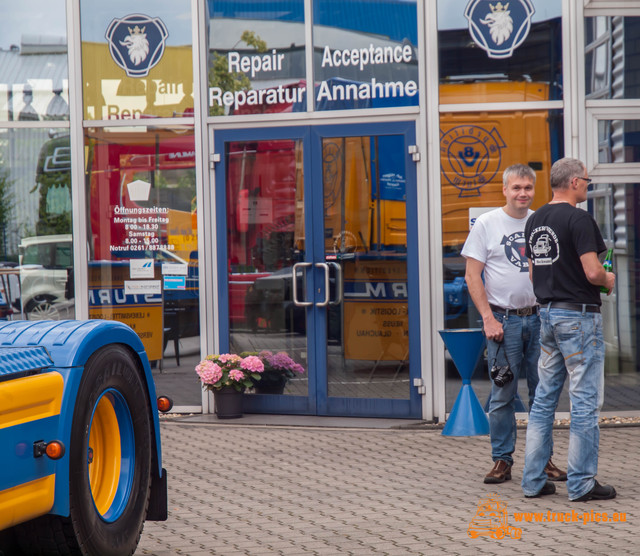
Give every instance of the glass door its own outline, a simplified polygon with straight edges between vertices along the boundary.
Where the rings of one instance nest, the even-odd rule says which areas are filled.
[[[219,254],[229,264],[219,267],[220,275],[226,278],[220,286],[221,345],[232,353],[262,353],[279,369],[264,376],[259,387],[245,395],[247,412],[261,412],[380,417],[420,417],[420,399],[412,380],[419,375],[419,348],[409,338],[418,336],[418,313],[408,308],[418,306],[416,223],[415,169],[407,150],[413,142],[414,123],[336,126],[216,132],[216,152],[222,155],[216,169]]]

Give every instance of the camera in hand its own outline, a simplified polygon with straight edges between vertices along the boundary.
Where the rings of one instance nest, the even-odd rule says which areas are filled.
[[[502,387],[511,382],[514,378],[513,372],[508,364],[506,365],[495,365],[491,367],[490,374],[491,378],[497,387]]]

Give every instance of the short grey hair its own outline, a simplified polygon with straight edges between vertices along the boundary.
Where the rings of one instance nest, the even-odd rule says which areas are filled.
[[[586,168],[583,162],[577,159],[565,157],[555,162],[552,167],[550,173],[550,183],[552,190],[559,189],[567,189],[572,180],[576,177],[583,177]]]
[[[536,179],[536,175],[534,170],[530,166],[522,164],[515,164],[506,168],[503,172],[503,184],[505,187],[508,185],[509,179],[513,177],[524,178],[528,178],[532,180],[535,185]]]

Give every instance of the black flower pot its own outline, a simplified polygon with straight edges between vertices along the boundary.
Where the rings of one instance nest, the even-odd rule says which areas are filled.
[[[215,413],[219,419],[228,419],[239,418],[243,416],[243,406],[244,392],[236,390],[233,386],[224,386],[223,388],[213,391],[215,406]]]
[[[285,376],[277,374],[268,374],[264,373],[260,381],[256,382],[254,387],[257,394],[283,394],[288,379]]]

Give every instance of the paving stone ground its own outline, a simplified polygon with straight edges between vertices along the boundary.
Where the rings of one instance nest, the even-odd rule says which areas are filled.
[[[491,466],[488,437],[444,437],[438,429],[385,429],[188,424],[176,418],[161,423],[164,463],[169,479],[169,519],[165,522],[147,522],[136,555],[226,555],[469,555],[482,554],[511,555],[592,554],[614,556],[640,553],[638,538],[640,531],[640,484],[638,468],[640,449],[640,427],[602,427],[598,480],[615,485],[619,497],[610,501],[579,503],[568,502],[565,483],[558,483],[557,495],[525,500],[520,489],[525,431],[520,429],[512,480],[501,485],[485,485],[482,479]],[[470,538],[468,531],[479,504],[494,494],[506,507],[507,525],[521,530],[521,538]],[[556,464],[566,468],[569,431],[562,428],[554,430]]]

